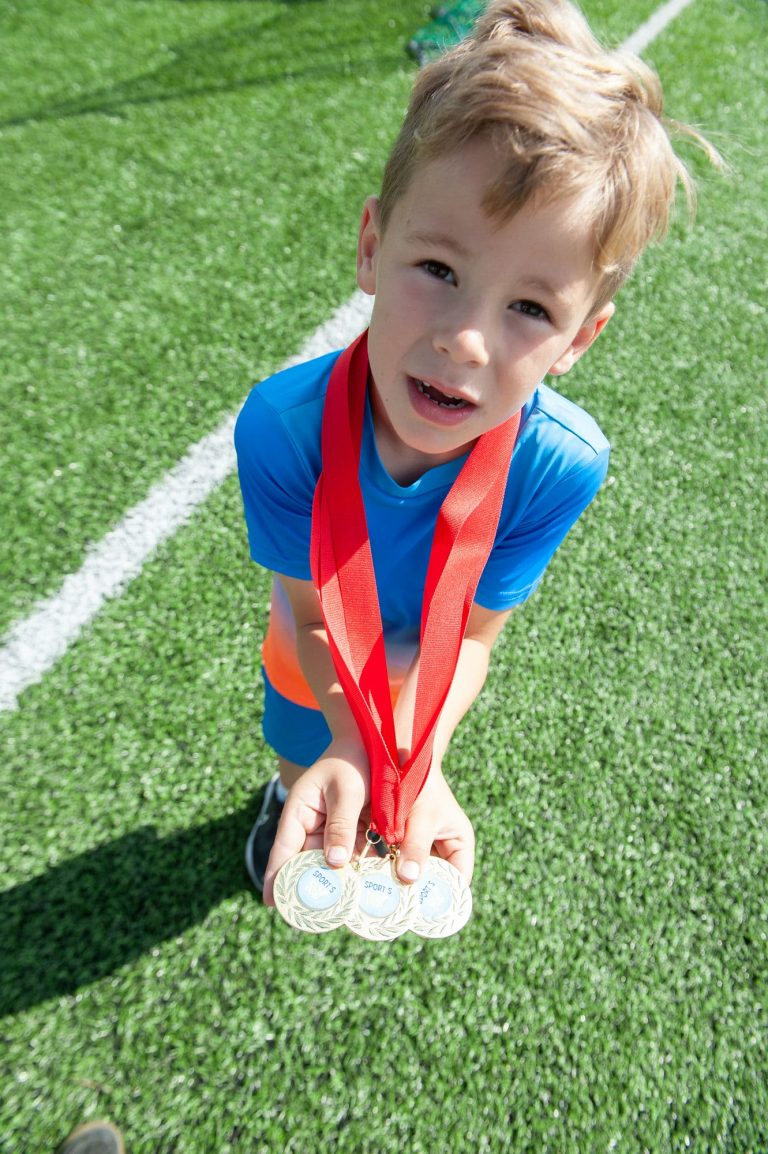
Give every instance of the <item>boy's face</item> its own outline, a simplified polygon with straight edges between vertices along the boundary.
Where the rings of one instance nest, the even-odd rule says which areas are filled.
[[[373,415],[379,453],[392,476],[406,484],[425,470],[463,454],[481,434],[498,425],[520,409],[546,373],[564,373],[592,343],[614,310],[611,304],[587,320],[600,278],[593,267],[593,240],[576,202],[536,206],[529,204],[502,226],[485,214],[481,202],[499,164],[490,145],[479,140],[417,170],[381,233],[377,198],[368,199],[363,213],[358,250],[358,284],[375,298],[369,333]]]

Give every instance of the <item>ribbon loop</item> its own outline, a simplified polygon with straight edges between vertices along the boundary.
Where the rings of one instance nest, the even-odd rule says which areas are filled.
[[[368,377],[367,331],[339,356],[329,380],[322,425],[322,470],[314,496],[311,542],[311,567],[337,675],[365,744],[371,771],[371,815],[373,828],[391,845],[403,840],[406,819],[427,778],[431,765],[435,730],[454,675],[475,592],[494,541],[504,497],[509,466],[520,423],[519,413],[478,439],[444,501],[436,520],[423,597],[420,630],[420,657],[409,759],[400,766],[391,700],[379,601],[359,476],[359,466]]]

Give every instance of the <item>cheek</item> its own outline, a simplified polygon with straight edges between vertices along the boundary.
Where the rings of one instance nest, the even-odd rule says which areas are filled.
[[[372,322],[369,329],[368,344],[368,351],[371,376],[376,384],[377,390],[386,392],[388,382],[393,374],[395,362],[393,355],[392,341],[387,339],[388,328]]]
[[[375,346],[379,357],[390,360],[412,343],[415,333],[423,323],[423,314],[418,308],[415,301],[406,294],[389,292],[377,295],[375,299],[370,328],[369,346]]]
[[[426,314],[434,310],[439,299],[441,286],[438,282],[429,280],[420,270],[413,269],[391,280],[388,296],[393,306],[404,319],[417,313]]]
[[[516,361],[516,369],[519,375],[523,377],[536,376],[540,379],[549,369],[550,365],[554,363],[563,352],[563,339],[543,336],[534,336],[521,351]]]
[[[500,393],[503,398],[503,404],[515,410],[527,401],[549,370],[551,362],[545,352],[543,343],[536,351],[518,351],[508,357],[503,372]]]

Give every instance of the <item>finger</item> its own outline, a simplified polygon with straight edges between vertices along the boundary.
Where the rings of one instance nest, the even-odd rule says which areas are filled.
[[[468,816],[456,806],[447,829],[445,825],[436,830],[434,816],[426,806],[421,809],[417,806],[412,812],[406,824],[406,834],[400,849],[398,864],[398,876],[405,882],[415,881],[420,875],[428,857],[433,851],[456,868],[469,883],[473,875],[475,850],[475,839],[474,830]]]
[[[315,836],[313,827],[317,825],[317,815],[289,795],[284,807],[266,869],[264,880],[263,899],[266,905],[274,906],[274,878],[284,863],[306,848],[314,848],[307,843]],[[315,844],[322,844],[321,835]]]
[[[439,856],[446,860],[458,870],[469,884],[473,877],[475,854],[475,842],[474,833],[470,826],[467,834],[451,838],[438,838],[435,842],[435,848]]]
[[[324,849],[326,860],[332,868],[341,868],[350,861],[355,846],[361,812],[365,801],[365,793],[362,783],[357,787],[346,782],[343,789],[329,786],[326,796],[326,814],[324,840]]]
[[[411,883],[417,880],[421,874],[425,863],[430,855],[435,835],[435,818],[426,807],[414,809],[407,819],[405,833],[397,860],[396,872],[402,882]]]

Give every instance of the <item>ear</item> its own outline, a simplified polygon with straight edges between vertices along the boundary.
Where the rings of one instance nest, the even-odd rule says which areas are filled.
[[[613,302],[609,302],[597,313],[588,320],[577,332],[572,342],[549,370],[550,375],[561,375],[567,372],[580,358],[595,341],[616,310]]]
[[[380,220],[379,201],[378,197],[372,196],[366,199],[362,214],[359,233],[357,253],[357,281],[361,290],[368,295],[374,295],[376,288],[376,260],[380,245]]]

